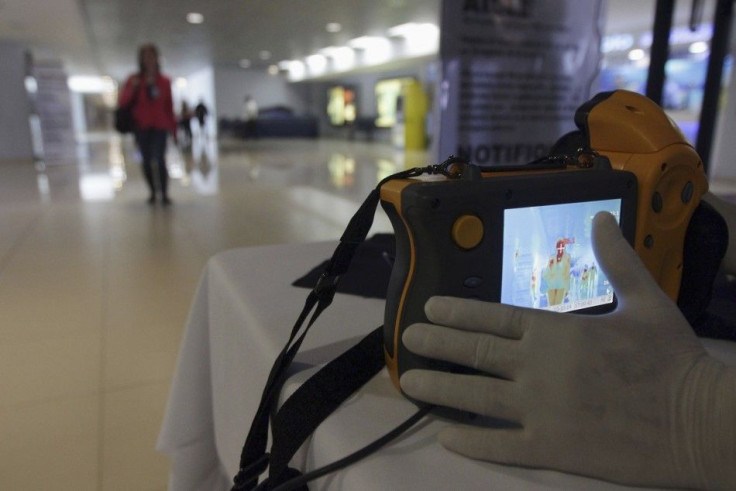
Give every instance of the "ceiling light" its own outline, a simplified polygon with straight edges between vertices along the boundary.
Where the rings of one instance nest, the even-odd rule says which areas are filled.
[[[690,44],[688,49],[689,53],[694,54],[699,54],[707,52],[709,48],[707,42],[703,41],[697,41]]]
[[[336,33],[341,31],[343,26],[339,23],[335,22],[331,22],[326,25],[326,31],[332,33]]]
[[[299,60],[286,60],[279,63],[279,68],[288,71],[288,75],[290,80],[295,81],[303,80],[305,78],[306,72],[305,64]]]
[[[345,46],[330,46],[320,50],[320,53],[332,59],[332,68],[335,70],[347,70],[351,68],[355,65],[355,52],[352,48]]]
[[[630,49],[634,44],[634,37],[630,34],[612,34],[614,35],[604,36],[602,40],[602,49],[603,53],[608,53],[616,51],[624,51]]]
[[[186,78],[182,77],[178,77],[175,81],[175,86],[180,89],[184,89],[188,86],[188,82]]]
[[[632,61],[638,61],[644,59],[645,55],[644,49],[640,49],[636,48],[638,49],[632,49],[628,54],[628,59]]]
[[[271,52],[266,50],[262,50],[261,52],[260,50],[259,57],[263,60],[267,60],[271,58]]]
[[[349,52],[352,53],[353,49],[349,47],[345,46],[332,46],[320,49],[319,52],[324,55],[330,57],[338,57],[345,54]]]
[[[405,23],[391,28],[387,31],[390,36],[404,38],[404,53],[407,55],[419,55],[433,53],[439,49],[439,29],[436,25],[429,23]]]
[[[349,41],[349,46],[356,49],[360,49],[364,50],[368,49],[379,44],[381,38],[370,36],[360,36],[362,37],[355,38]]]
[[[315,54],[307,57],[306,59],[306,63],[311,73],[317,75],[321,74],[325,72],[327,67],[327,59],[324,55],[320,54]]]
[[[200,24],[204,22],[204,17],[201,13],[195,12],[191,12],[186,15],[186,20],[191,24]]]
[[[270,65],[267,70],[270,75],[276,75],[278,74],[280,70],[278,66],[276,65]]]
[[[427,36],[439,36],[439,29],[436,25],[429,23],[415,23],[411,22],[392,27],[387,31],[390,36],[412,37]]]
[[[239,61],[238,63],[241,68],[249,68],[251,65],[251,63],[249,59],[244,58],[240,60]]]
[[[348,43],[352,48],[363,50],[363,62],[367,64],[376,64],[386,61],[391,58],[392,52],[391,42],[386,37],[367,36],[363,36],[352,40]]]

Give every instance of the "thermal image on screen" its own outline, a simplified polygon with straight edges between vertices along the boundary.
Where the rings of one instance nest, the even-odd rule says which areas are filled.
[[[613,290],[604,274],[599,268],[592,249],[592,218],[600,211],[607,211],[620,220],[621,199],[607,200],[508,209],[504,211],[503,254],[501,302],[513,305],[565,312],[609,304],[613,301]]]

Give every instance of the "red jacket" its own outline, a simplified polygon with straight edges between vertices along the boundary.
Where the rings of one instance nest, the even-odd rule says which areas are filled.
[[[136,125],[136,129],[163,129],[176,132],[177,126],[174,114],[170,79],[163,75],[158,74],[155,81],[156,97],[150,97],[145,83],[141,83],[142,77],[138,74],[133,74],[127,80],[120,94],[118,103],[120,107],[129,104],[137,93],[132,111]]]

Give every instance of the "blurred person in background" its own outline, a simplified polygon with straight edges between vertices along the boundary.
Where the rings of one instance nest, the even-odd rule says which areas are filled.
[[[138,72],[128,77],[120,94],[119,103],[121,107],[132,103],[132,112],[135,123],[135,139],[141,155],[144,175],[150,191],[149,204],[154,204],[159,194],[163,205],[171,204],[168,194],[168,173],[165,160],[167,139],[169,131],[177,142],[177,124],[173,109],[171,80],[160,72],[159,51],[155,45],[149,43],[141,46],[138,51]]]

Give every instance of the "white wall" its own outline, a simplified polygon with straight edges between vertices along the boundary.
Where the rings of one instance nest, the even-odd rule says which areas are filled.
[[[7,159],[33,159],[33,153],[29,119],[30,113],[30,105],[24,84],[26,63],[25,52],[21,47],[11,44],[0,44],[0,96],[0,150],[0,160]]]
[[[220,118],[234,119],[242,117],[242,108],[245,96],[249,94],[254,98],[260,109],[266,108],[270,106],[283,106],[291,108],[297,116],[308,112],[308,101],[305,97],[306,92],[297,84],[291,84],[279,76],[273,76],[260,69],[243,69],[235,67],[215,67],[215,89],[217,97],[217,111]]]

